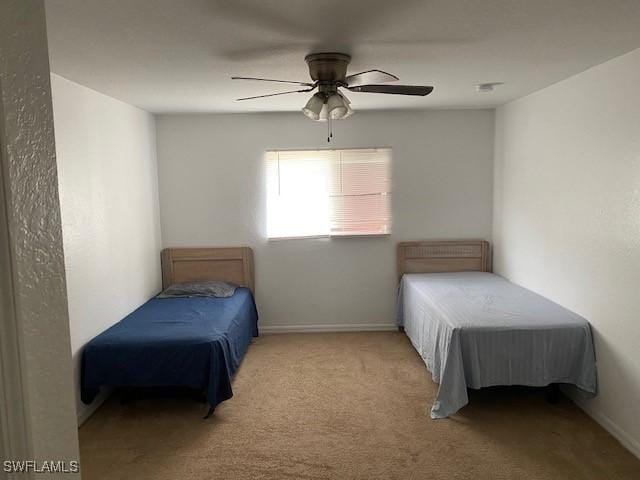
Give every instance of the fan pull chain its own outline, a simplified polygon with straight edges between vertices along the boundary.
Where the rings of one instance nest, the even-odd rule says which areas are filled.
[[[327,134],[327,142],[329,143],[331,140],[333,136],[332,129],[332,123],[331,118],[329,115],[327,118],[327,125],[328,129]]]

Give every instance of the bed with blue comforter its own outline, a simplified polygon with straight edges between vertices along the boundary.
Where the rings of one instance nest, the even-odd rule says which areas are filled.
[[[258,336],[258,317],[254,299],[250,290],[246,288],[237,288],[232,296],[227,298],[202,297],[184,298],[153,298],[88,343],[83,353],[81,380],[81,398],[84,403],[91,403],[102,387],[150,387],[165,386],[199,389],[206,393],[211,413],[218,404],[232,397],[231,382],[253,337]]]

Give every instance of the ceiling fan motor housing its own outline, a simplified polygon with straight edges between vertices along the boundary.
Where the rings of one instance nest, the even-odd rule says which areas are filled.
[[[334,84],[337,82],[344,82],[347,74],[347,68],[351,59],[350,55],[339,53],[316,53],[305,56],[305,60],[308,65],[310,77],[321,84]]]

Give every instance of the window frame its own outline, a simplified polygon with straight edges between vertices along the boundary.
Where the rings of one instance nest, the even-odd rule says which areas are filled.
[[[264,152],[263,159],[263,165],[265,173],[265,202],[266,224],[265,226],[266,238],[268,242],[276,242],[296,240],[331,240],[367,238],[376,239],[388,237],[392,236],[393,214],[393,194],[391,186],[393,185],[393,148],[389,145],[383,146],[365,147],[327,148],[297,148],[275,149],[269,149]],[[273,237],[269,237],[269,214],[268,201],[269,193],[268,188],[267,163],[269,154],[276,154],[284,152],[342,152],[352,150],[389,150],[388,180],[390,187],[388,194],[389,200],[389,231],[382,233],[360,233],[332,235],[329,233],[325,234],[309,235],[279,236]]]

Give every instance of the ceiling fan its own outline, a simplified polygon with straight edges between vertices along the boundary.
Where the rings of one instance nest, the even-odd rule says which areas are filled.
[[[433,91],[433,86],[395,85],[382,85],[381,83],[393,82],[400,79],[396,76],[380,70],[374,69],[347,76],[347,68],[351,59],[350,55],[342,53],[316,53],[305,56],[312,82],[305,82],[248,77],[230,77],[235,80],[248,80],[273,82],[297,85],[305,88],[283,92],[240,98],[236,100],[241,101],[297,93],[317,91],[308,101],[302,111],[308,118],[319,121],[327,121],[343,119],[349,117],[353,112],[349,101],[340,88],[355,92],[391,94],[399,95],[426,96]],[[329,125],[329,141],[331,137],[331,130]]]

